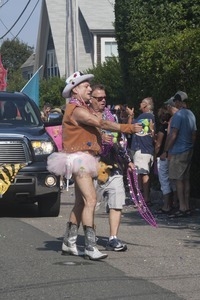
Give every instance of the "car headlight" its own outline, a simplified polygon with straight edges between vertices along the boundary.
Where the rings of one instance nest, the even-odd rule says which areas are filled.
[[[51,154],[55,149],[54,148],[54,144],[53,146],[52,142],[42,141],[32,141],[32,145],[35,155]]]

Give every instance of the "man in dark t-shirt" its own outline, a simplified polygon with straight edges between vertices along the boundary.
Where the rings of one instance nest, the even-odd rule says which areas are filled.
[[[140,109],[142,112],[138,117],[132,120],[132,123],[141,123],[143,127],[142,131],[132,136],[131,146],[131,150],[133,154],[133,160],[134,164],[137,168],[138,174],[138,178],[139,186],[143,194],[145,202],[150,205],[149,193],[150,195],[150,187],[149,176],[151,167],[153,163],[154,151],[154,128],[155,118],[153,112],[153,98],[149,97],[142,100],[140,104]],[[130,114],[133,113],[130,109]]]

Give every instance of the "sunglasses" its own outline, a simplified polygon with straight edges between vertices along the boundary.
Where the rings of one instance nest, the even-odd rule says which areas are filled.
[[[93,96],[91,97],[95,99],[99,102],[103,101],[101,100],[106,100],[106,96],[102,97],[97,97]]]

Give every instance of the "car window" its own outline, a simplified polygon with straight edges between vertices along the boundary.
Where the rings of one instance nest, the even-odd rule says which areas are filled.
[[[1,123],[13,125],[18,126],[36,126],[40,123],[36,114],[30,102],[25,99],[15,99],[5,99],[0,101],[0,121]]]

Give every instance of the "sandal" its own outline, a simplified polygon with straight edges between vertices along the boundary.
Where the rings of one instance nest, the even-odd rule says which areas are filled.
[[[192,211],[189,209],[185,211],[185,213],[187,216],[191,216],[192,215]]]
[[[153,203],[151,201],[147,201],[146,204],[146,205],[150,207],[151,206],[153,206]]]
[[[186,211],[183,211],[179,210],[173,214],[171,214],[167,217],[172,218],[176,218],[187,217],[188,216]]]
[[[167,214],[171,213],[171,210],[164,210],[161,208],[155,211],[156,214]]]

